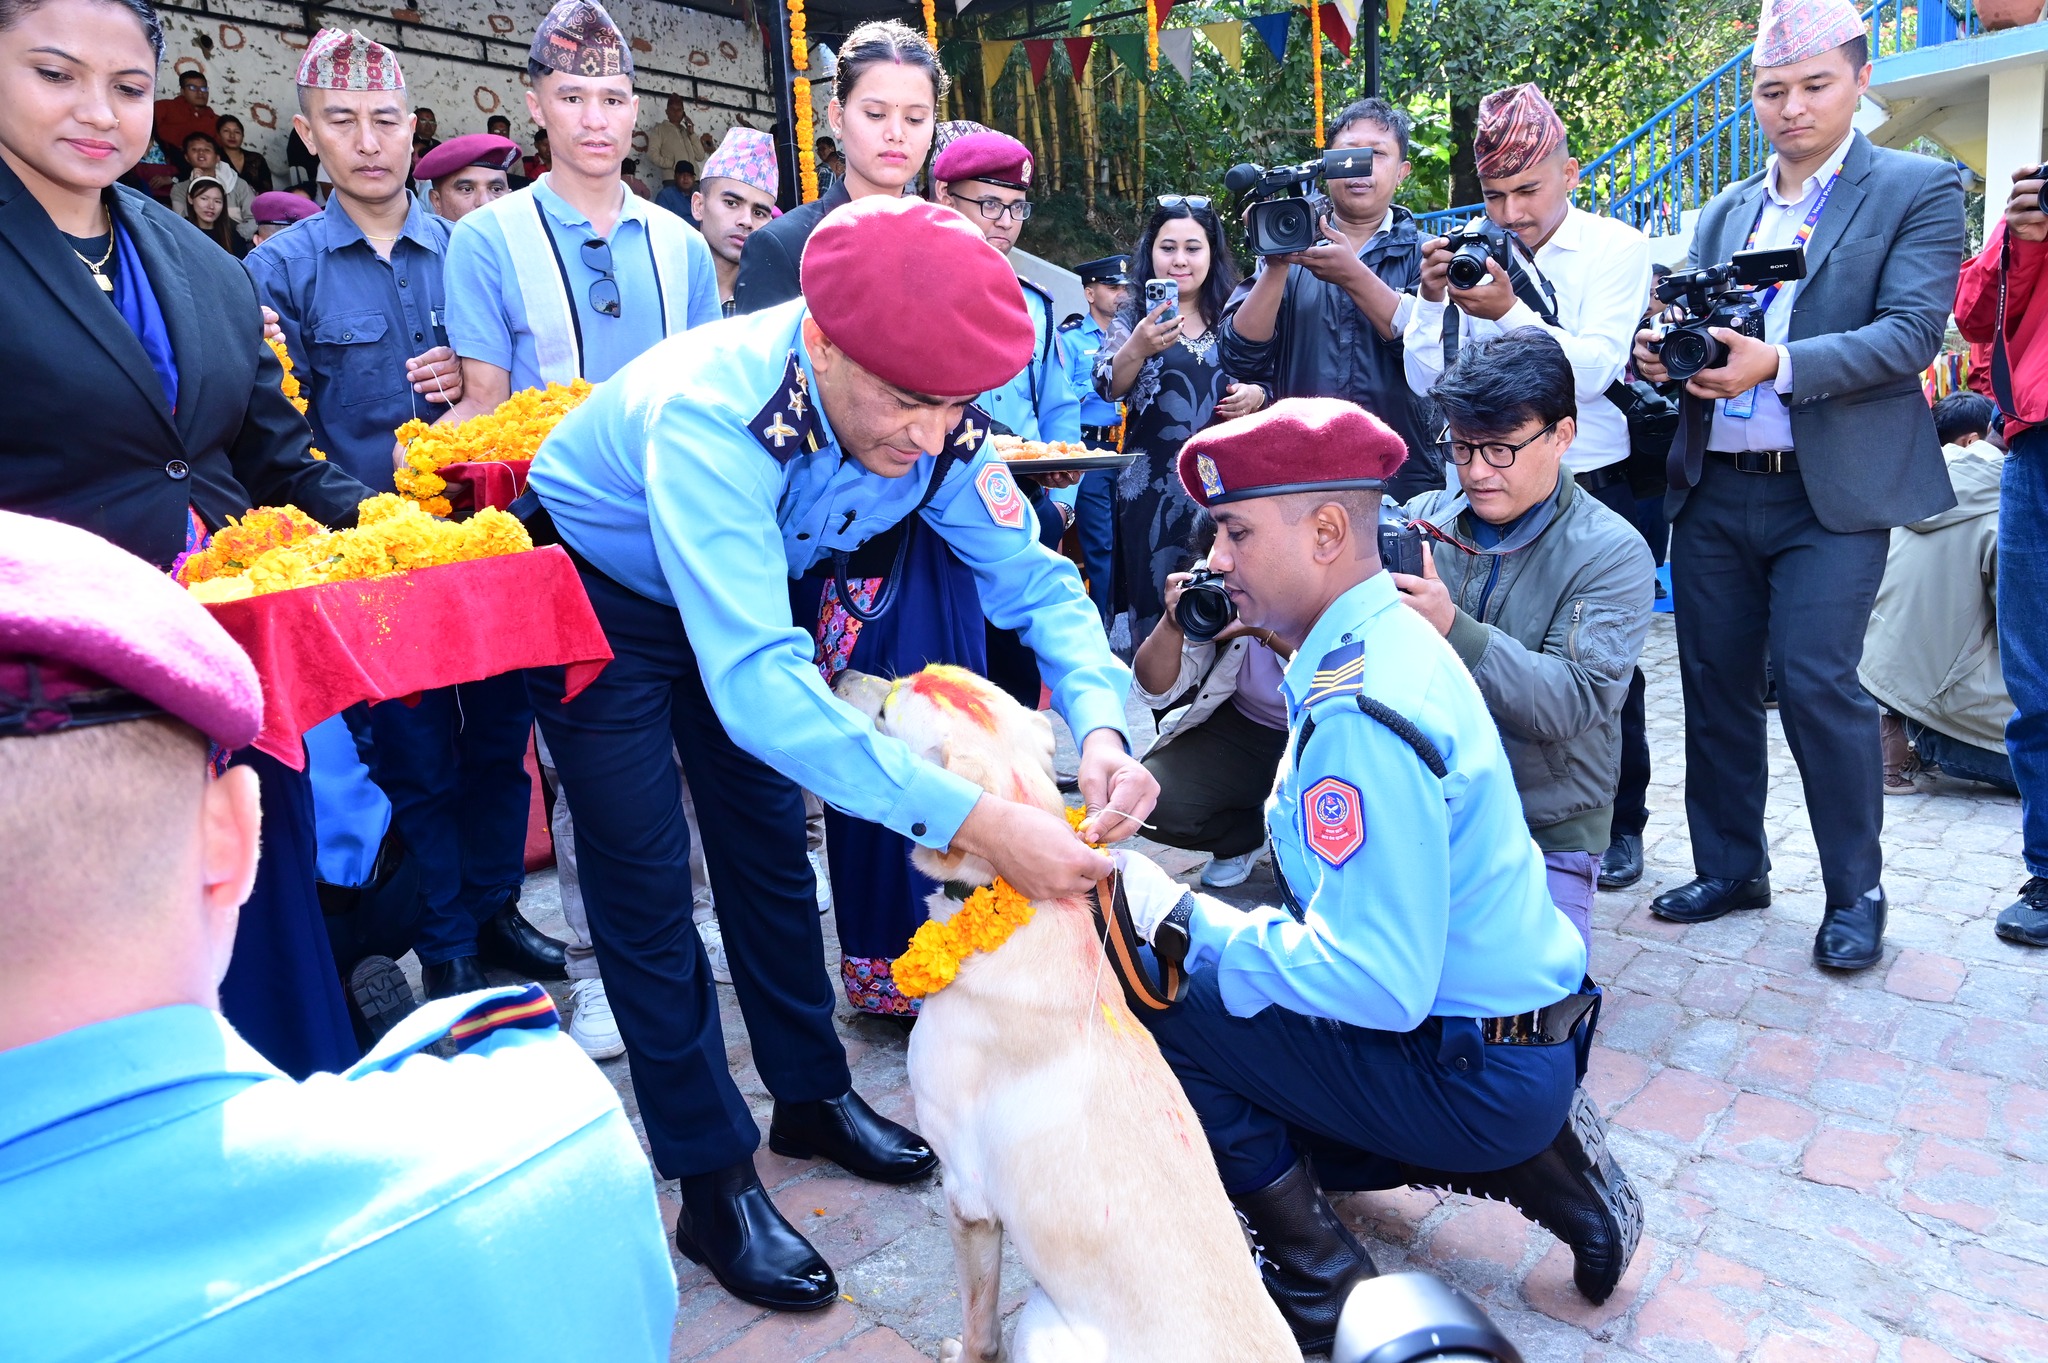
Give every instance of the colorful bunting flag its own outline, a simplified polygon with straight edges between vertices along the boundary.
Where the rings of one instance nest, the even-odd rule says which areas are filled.
[[[1405,6],[1406,0],[1387,0],[1386,11],[1389,38],[1397,37],[1405,12]]]
[[[982,61],[985,87],[993,92],[1006,66],[1012,51],[1017,45],[1015,41],[984,41],[982,45]]]
[[[1146,34],[1140,33],[1098,35],[1100,42],[1106,45],[1124,67],[1142,80],[1148,79],[1148,59]]]
[[[1201,30],[1217,50],[1228,67],[1234,70],[1241,69],[1242,55],[1242,23],[1233,21],[1200,25]]]
[[[1086,67],[1095,38],[1091,35],[1063,38],[1069,60],[1071,70],[1076,80],[1085,79]]]
[[[1052,39],[1033,39],[1024,41],[1027,60],[1034,89],[1042,87],[1049,65],[1054,45]]]
[[[1252,16],[1248,21],[1256,34],[1271,52],[1277,62],[1284,62],[1293,10]]]
[[[1156,0],[1156,7],[1158,24],[1163,29],[1176,0]]]
[[[1069,24],[1077,27],[1086,21],[1098,5],[1101,0],[1071,0],[1070,7]]]
[[[1352,33],[1339,6],[1331,0],[1324,0],[1320,7],[1320,11],[1324,34],[1337,48],[1342,56],[1348,60],[1352,47]]]
[[[1161,30],[1159,37],[1160,55],[1179,72],[1184,80],[1192,80],[1194,30],[1190,28]]]

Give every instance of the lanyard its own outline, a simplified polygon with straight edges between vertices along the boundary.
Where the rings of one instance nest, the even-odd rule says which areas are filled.
[[[1842,170],[1838,164],[1823,186],[1815,202],[1795,234],[1793,244],[1803,249],[1809,241]],[[1744,246],[1745,251],[1755,246],[1764,212],[1769,202],[1769,190],[1767,186],[1765,193],[1765,202],[1760,205]],[[1784,284],[1781,280],[1772,284],[1756,297],[1761,312],[1767,312]]]

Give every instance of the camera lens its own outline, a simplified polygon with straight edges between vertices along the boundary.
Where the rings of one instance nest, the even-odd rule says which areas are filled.
[[[1660,359],[1669,376],[1674,379],[1686,379],[1719,363],[1716,352],[1725,357],[1725,347],[1707,333],[1704,327],[1689,324],[1673,328],[1666,333],[1659,346]]]
[[[1279,254],[1307,249],[1317,241],[1316,223],[1306,200],[1289,198],[1273,200],[1259,205],[1253,210],[1258,239],[1253,245],[1258,254]]]
[[[1175,608],[1175,620],[1188,640],[1197,643],[1204,643],[1213,639],[1236,618],[1236,609],[1220,582],[1203,575],[1189,582],[1181,593]]]
[[[1489,253],[1484,243],[1463,244],[1455,251],[1448,265],[1448,275],[1450,286],[1464,291],[1483,285],[1490,275],[1487,266]]]

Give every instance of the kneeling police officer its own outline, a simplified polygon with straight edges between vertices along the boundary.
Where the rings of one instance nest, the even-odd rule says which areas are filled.
[[[829,1307],[838,1295],[831,1271],[764,1192],[753,1166],[757,1124],[729,1072],[709,966],[690,918],[689,846],[671,749],[679,754],[694,796],[735,989],[763,1083],[776,1099],[768,1143],[788,1158],[829,1158],[867,1179],[902,1183],[928,1175],[937,1159],[916,1134],[876,1113],[856,1095],[834,1023],[799,788],[928,847],[972,850],[1033,899],[1084,893],[1111,865],[1050,813],[1001,799],[914,755],[827,691],[818,666],[858,622],[882,617],[898,582],[866,601],[846,580],[863,544],[918,516],[971,568],[990,621],[1023,633],[1081,750],[1080,783],[1098,840],[1128,836],[1152,807],[1158,785],[1129,754],[1123,727],[1129,674],[1114,658],[1073,566],[1038,542],[1036,520],[1008,469],[982,444],[990,423],[969,398],[1004,383],[1030,359],[1035,336],[1015,274],[964,218],[947,207],[883,196],[836,209],[807,240],[799,300],[671,337],[619,371],[552,432],[531,468],[528,524],[569,548],[615,656],[595,682],[571,699],[559,668],[531,674],[536,711],[572,811],[594,946],[624,1041],[656,1169],[679,1180],[678,1247],[741,1299],[784,1311]],[[823,565],[836,578],[823,623],[814,581],[805,618],[793,624],[791,583]]]
[[[1430,1184],[1507,1201],[1573,1247],[1578,1288],[1596,1303],[1612,1293],[1638,1243],[1641,1203],[1610,1155],[1599,1114],[1579,1089],[1596,1003],[1583,939],[1551,900],[1496,728],[1472,679],[1442,637],[1402,603],[1380,560],[1377,532],[1382,484],[1407,455],[1401,438],[1360,407],[1334,399],[1293,399],[1201,433],[1185,445],[1178,469],[1187,493],[1210,510],[1220,530],[1210,558],[1245,623],[1273,631],[1294,653],[1282,684],[1290,731],[1267,817],[1284,906],[1241,909],[1189,892],[1140,854],[1117,852],[1132,922],[1163,959],[1183,958],[1188,991],[1176,1006],[1146,1019],[1202,1121],[1227,1189],[1248,1223],[1268,1286],[1306,1349],[1328,1347],[1348,1287],[1375,1269],[1319,1191]]]

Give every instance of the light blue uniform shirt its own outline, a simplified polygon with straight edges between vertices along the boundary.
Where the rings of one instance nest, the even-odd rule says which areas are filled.
[[[1278,871],[1302,912],[1300,920],[1278,906],[1239,910],[1200,895],[1190,929],[1189,967],[1216,964],[1223,1003],[1234,1015],[1251,1016],[1269,1005],[1374,1029],[1409,1032],[1429,1016],[1501,1018],[1554,1003],[1577,990],[1587,967],[1584,940],[1549,897],[1542,858],[1528,832],[1506,754],[1477,687],[1445,639],[1400,600],[1384,571],[1344,593],[1318,620],[1284,675],[1290,741],[1266,815]],[[1449,770],[1440,781],[1402,737],[1357,707],[1361,693],[1403,715],[1435,745]],[[1314,719],[1306,749],[1297,747],[1302,725]]]
[[[1119,405],[1100,396],[1094,388],[1093,375],[1096,356],[1107,337],[1092,313],[1084,313],[1078,321],[1061,328],[1059,333],[1067,369],[1069,388],[1079,396],[1079,419],[1082,426],[1113,427],[1121,420]]]
[[[1076,442],[1080,440],[1080,405],[1069,379],[1064,352],[1052,323],[1048,298],[1033,285],[1023,284],[1023,294],[1033,322],[1035,345],[1030,363],[1004,386],[982,394],[977,402],[991,418],[1015,434],[1029,440]]]
[[[657,273],[649,222],[651,215],[666,212],[620,186],[623,204],[609,242],[621,307],[618,318],[601,313],[589,302],[590,287],[602,277],[587,261],[581,246],[598,235],[587,217],[553,192],[545,175],[530,186],[531,200],[523,190],[463,216],[450,237],[446,261],[447,329],[455,353],[508,370],[512,392],[544,385],[540,356],[506,230],[505,215],[539,205],[554,249],[554,266],[572,303],[584,378],[598,384],[667,336],[721,317],[715,269],[708,247],[688,223],[674,224],[690,235],[686,316],[670,317]]]
[[[947,847],[982,791],[888,738],[827,690],[814,663],[814,639],[791,623],[788,585],[838,550],[851,550],[908,517],[924,498],[935,460],[927,455],[907,477],[883,478],[843,455],[817,403],[799,330],[805,306],[800,299],[671,338],[600,387],[547,437],[529,478],[565,541],[630,590],[679,608],[715,711],[738,745],[837,807],[931,847]],[[1099,620],[1071,563],[1038,543],[1036,518],[1006,469],[983,444],[987,418],[973,408],[948,438],[959,459],[920,514],[973,572],[989,620],[1022,633],[1051,686],[1054,705],[1078,737],[1104,727],[1124,735],[1129,671],[1111,655]]]
[[[676,1307],[675,1284],[648,1163],[608,1081],[554,1024],[554,1012],[537,986],[514,986],[427,1003],[348,1072],[291,1081],[250,1048],[216,1012],[191,1005],[163,1007],[80,1028],[0,1054],[0,1355],[11,1363],[99,1360],[346,1360],[534,1358],[667,1359]],[[420,1052],[451,1034],[464,1049],[450,1061]]]

